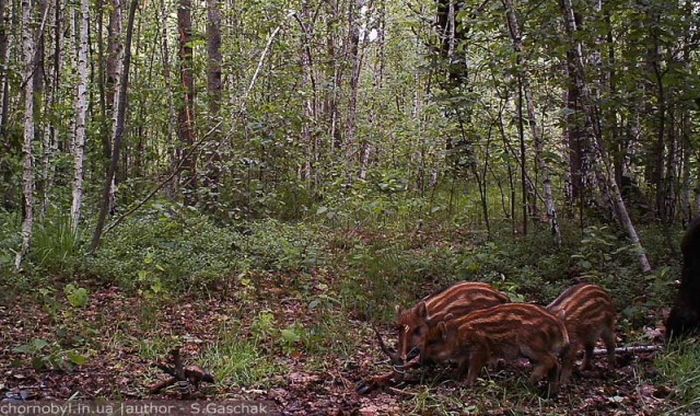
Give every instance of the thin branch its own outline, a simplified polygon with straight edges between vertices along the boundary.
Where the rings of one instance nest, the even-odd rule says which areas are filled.
[[[224,121],[220,121],[214,126],[192,146],[186,154],[181,157],[173,172],[158,185],[143,199],[137,204],[123,214],[107,227],[103,233],[103,236],[122,222],[128,216],[143,206],[159,191],[179,173],[182,171],[185,163],[198,147],[206,141],[218,128]]]
[[[242,98],[243,106],[247,101],[247,99],[251,92],[261,71],[266,57],[270,50],[272,44],[275,38],[283,26],[286,19],[276,27],[269,37],[265,47],[261,55],[255,72],[245,93]],[[297,13],[294,11],[290,11],[286,17],[287,19],[295,15]]]

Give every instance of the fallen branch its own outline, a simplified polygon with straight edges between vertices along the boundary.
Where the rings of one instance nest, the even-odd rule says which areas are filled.
[[[386,345],[381,335],[377,329],[373,324],[371,327],[374,332],[379,343],[381,349],[389,358],[392,362],[396,361],[398,354],[394,354]]]
[[[386,386],[391,387],[404,380],[406,370],[418,367],[420,366],[419,356],[418,357],[401,366],[394,366],[392,370],[379,376],[372,377],[366,380],[363,380],[357,385],[356,390],[357,393],[363,395],[368,393],[379,387]]]
[[[662,350],[662,346],[658,345],[645,345],[641,346],[637,346],[619,347],[615,348],[615,353],[630,353],[634,354],[635,353],[652,352]],[[596,348],[593,352],[594,355],[602,355],[607,354],[607,350],[603,348]]]
[[[149,393],[154,394],[165,388],[180,382],[186,382],[192,385],[198,390],[199,384],[203,382],[214,383],[214,379],[212,375],[204,370],[200,367],[195,365],[184,367],[182,361],[180,354],[179,349],[174,349],[170,352],[172,365],[168,365],[159,361],[153,365],[172,377],[165,380],[157,382],[149,387]]]

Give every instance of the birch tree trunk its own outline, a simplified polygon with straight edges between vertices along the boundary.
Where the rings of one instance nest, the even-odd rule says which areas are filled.
[[[24,126],[22,151],[23,155],[23,182],[24,214],[21,231],[22,237],[21,247],[16,256],[15,263],[16,269],[20,270],[24,259],[30,248],[32,239],[34,215],[33,209],[34,205],[34,157],[33,153],[34,127],[34,84],[32,80],[34,59],[34,35],[32,25],[32,18],[33,6],[31,0],[22,0],[22,32],[23,54],[24,110]]]
[[[61,51],[60,43],[61,35],[61,7],[60,0],[56,0],[53,5],[52,27],[54,28],[54,46],[52,64],[52,76],[50,90],[47,94],[45,109],[47,113],[53,111],[57,103],[60,81]],[[49,208],[51,189],[53,186],[54,168],[53,159],[57,152],[56,143],[56,128],[55,123],[46,123],[44,130],[44,151],[42,163],[43,167],[42,171],[44,192],[41,212],[42,216],[45,215]]]
[[[585,107],[585,111],[592,133],[594,141],[593,146],[594,158],[599,162],[594,165],[598,171],[598,175],[613,204],[617,218],[621,225],[626,231],[630,240],[637,251],[638,256],[641,267],[645,273],[651,271],[651,266],[628,212],[615,178],[603,143],[598,114],[599,110],[593,101],[591,93],[586,81],[582,43],[574,39],[577,29],[574,12],[571,0],[562,0],[561,4],[567,33],[573,45],[574,57],[574,64],[576,71],[576,81]]]
[[[116,93],[118,89],[118,83],[121,76],[122,66],[121,60],[123,51],[121,39],[122,31],[122,0],[112,0],[109,16],[108,36],[107,47],[108,51],[106,65],[106,103],[109,115],[113,117],[114,111],[118,104]]]
[[[129,70],[131,59],[131,46],[136,8],[138,4],[138,0],[131,0],[129,10],[124,51],[122,73],[119,82],[119,90],[117,94],[119,98],[117,107],[115,109],[116,117],[116,121],[113,132],[112,149],[112,153],[109,167],[107,173],[103,192],[102,201],[97,223],[91,244],[91,251],[93,255],[99,246],[107,215],[109,208],[109,196],[110,188],[116,172],[119,161],[121,147],[124,130],[124,124],[127,107],[127,96],[129,76]]]
[[[5,105],[5,101],[9,98],[5,90],[6,85],[8,85],[9,52],[8,37],[8,22],[5,16],[6,14],[6,0],[0,0],[0,81],[0,136],[2,136],[6,119],[6,113],[8,106]]]
[[[108,55],[106,65],[107,74],[106,85],[106,98],[107,112],[111,120],[111,128],[106,131],[112,132],[116,124],[116,110],[119,100],[118,94],[122,71],[123,48],[121,39],[123,27],[123,15],[122,11],[124,4],[122,0],[112,0],[112,6],[110,11],[108,33]],[[115,174],[110,185],[109,196],[109,211],[114,212],[116,205],[116,174]],[[110,160],[112,143],[108,136],[104,144],[104,148],[106,159]]]
[[[57,128],[56,123],[47,123],[45,127],[44,138],[44,151],[42,163],[43,165],[43,189],[44,187],[42,210],[42,216],[47,214],[50,203],[50,195],[53,185],[55,171],[54,158],[58,151],[57,144]],[[54,30],[53,47],[52,80],[51,89],[46,107],[47,111],[53,111],[59,98],[60,76],[60,70],[62,62],[62,49],[63,45],[61,33],[61,13],[60,0],[55,0],[54,6],[53,26]]]
[[[554,201],[549,169],[547,164],[544,159],[544,147],[542,131],[537,122],[537,115],[528,76],[525,72],[527,71],[527,66],[523,56],[524,49],[520,27],[515,12],[513,4],[513,0],[504,0],[508,22],[509,29],[514,49],[519,58],[519,61],[523,68],[521,75],[521,83],[526,103],[531,133],[535,146],[535,157],[537,165],[543,177],[544,199],[548,219],[552,233],[555,237],[556,245],[561,246],[561,234],[558,219],[557,212]]]
[[[90,21],[89,8],[89,0],[81,0],[80,5],[81,14],[80,33],[80,44],[78,54],[78,69],[79,81],[77,90],[76,107],[75,136],[72,144],[72,148],[74,163],[74,173],[72,191],[71,218],[71,225],[73,233],[77,232],[81,211],[83,196],[83,183],[85,154],[86,134],[86,125],[88,106],[88,88],[89,78],[88,57],[89,47],[88,26]]]

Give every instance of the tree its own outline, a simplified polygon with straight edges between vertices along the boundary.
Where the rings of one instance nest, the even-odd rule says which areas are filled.
[[[33,21],[32,16],[33,8],[31,0],[22,0],[22,34],[24,58],[23,63],[24,114],[24,126],[22,151],[23,155],[23,182],[24,212],[22,226],[22,240],[21,247],[16,256],[15,267],[20,270],[23,261],[30,248],[33,234],[34,212],[34,155],[33,151],[34,129],[34,83],[32,79],[34,72],[34,32],[32,27]]]
[[[194,71],[192,39],[191,0],[179,0],[177,14],[178,18],[180,70],[181,80],[183,88],[183,99],[178,112],[178,124],[181,149],[186,149],[192,146],[195,141],[194,84]],[[196,190],[197,186],[196,173],[196,155],[191,155],[188,160],[183,175],[185,203],[192,206],[196,200]]]
[[[94,253],[99,246],[109,208],[110,189],[114,178],[119,160],[124,132],[124,123],[127,110],[128,94],[129,71],[131,60],[131,47],[135,15],[138,4],[138,0],[131,0],[128,17],[121,78],[119,82],[119,89],[117,93],[118,99],[118,104],[115,110],[116,116],[116,122],[113,130],[112,151],[111,158],[106,177],[98,220],[96,226],[91,245],[91,252]]]
[[[532,94],[528,77],[524,70],[520,68],[519,77],[520,84],[525,98],[527,107],[528,117],[532,137],[535,144],[535,155],[536,163],[543,177],[544,200],[547,212],[547,217],[557,245],[561,245],[561,234],[554,199],[549,169],[544,158],[544,146],[542,134],[542,130],[538,124],[533,95]],[[512,0],[504,0],[509,30],[517,58],[517,63],[527,69],[527,64],[523,59],[524,50],[520,26],[516,16]],[[518,106],[523,105],[519,101]],[[522,160],[523,165],[526,160]]]
[[[207,0],[207,51],[208,55],[207,88],[208,92],[210,128],[218,124],[221,118],[220,113],[223,90],[222,77],[222,64],[223,60],[221,50],[221,14],[219,0]],[[219,144],[220,136],[216,131],[211,141],[215,146],[209,146],[206,177],[204,182],[209,196],[208,203],[213,204],[218,200],[220,180],[220,158],[217,150]]]
[[[87,119],[89,95],[88,89],[89,75],[88,61],[89,45],[89,39],[88,30],[90,19],[89,0],[81,0],[80,5],[80,39],[77,66],[78,64],[79,81],[77,89],[76,106],[75,134],[72,147],[74,162],[74,173],[72,194],[71,217],[71,226],[74,233],[76,233],[78,228],[81,212],[83,196],[83,183]]]
[[[593,138],[593,153],[596,160],[595,166],[599,177],[600,185],[611,203],[620,224],[626,231],[637,252],[641,267],[644,272],[651,272],[651,266],[630,217],[618,186],[614,178],[614,174],[611,170],[600,126],[598,115],[600,111],[593,100],[585,75],[583,51],[581,43],[575,39],[577,29],[574,10],[570,0],[562,0],[562,9],[564,16],[565,27],[574,51],[574,66],[576,73],[576,82],[585,106],[586,115]]]

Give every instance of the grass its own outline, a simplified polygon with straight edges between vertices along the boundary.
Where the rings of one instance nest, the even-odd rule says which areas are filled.
[[[261,343],[253,338],[242,337],[238,331],[234,330],[225,334],[220,341],[213,345],[205,352],[200,361],[202,366],[212,371],[218,383],[222,385],[231,385],[245,387],[267,387],[273,384],[272,376],[284,373],[284,366],[276,361],[276,357],[264,353],[265,349]]]
[[[655,363],[662,378],[676,389],[678,397],[682,404],[680,408],[676,409],[680,412],[696,413],[700,411],[700,340],[692,338],[676,342],[672,342],[669,346],[665,354],[661,355]]]
[[[266,387],[278,384],[300,359],[305,370],[323,373],[342,363],[354,364],[364,341],[372,337],[362,320],[387,325],[395,320],[397,307],[408,307],[425,295],[460,280],[489,281],[517,301],[532,301],[547,304],[578,277],[599,283],[610,290],[620,310],[620,327],[628,342],[635,333],[642,334],[651,314],[670,303],[675,288],[670,284],[678,273],[678,261],[654,226],[639,229],[658,269],[645,277],[639,272],[635,257],[618,231],[601,225],[583,230],[562,220],[564,245],[557,248],[545,227],[532,226],[529,236],[513,235],[510,223],[493,218],[491,240],[478,225],[478,211],[456,198],[451,216],[443,199],[406,205],[388,194],[349,213],[333,204],[302,222],[283,222],[276,220],[242,221],[224,226],[200,214],[173,204],[154,202],[107,236],[97,257],[84,256],[84,241],[70,233],[67,221],[58,217],[38,225],[29,275],[10,278],[33,283],[24,285],[36,293],[56,282],[46,276],[56,275],[79,286],[86,276],[117,286],[139,302],[133,311],[134,325],[121,327],[109,343],[134,347],[142,360],[152,361],[165,355],[172,340],[156,335],[137,339],[130,331],[154,334],[163,318],[163,305],[178,302],[186,292],[216,300],[218,288],[233,289],[244,315],[226,321],[217,340],[202,352],[197,363],[213,373],[221,387]],[[538,408],[542,414],[557,414],[558,409],[525,384],[526,376],[484,372],[476,388],[468,389],[456,382],[427,377],[414,387],[401,409],[412,414],[481,414],[503,406],[516,416]],[[700,411],[700,345],[693,340],[675,344],[657,359],[658,381],[676,389],[681,412]],[[0,225],[0,269],[17,241],[17,217],[4,213],[0,217],[10,221]],[[577,406],[581,399],[570,392],[564,403]],[[285,300],[295,305],[293,310],[278,307]],[[271,294],[269,282],[277,283],[279,291]],[[638,383],[650,383],[643,373]]]

